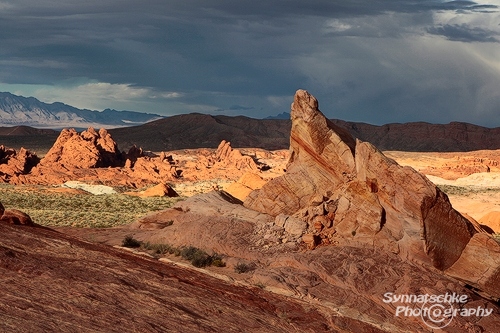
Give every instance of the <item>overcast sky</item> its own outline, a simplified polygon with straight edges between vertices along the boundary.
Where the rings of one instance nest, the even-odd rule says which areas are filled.
[[[491,127],[500,125],[500,0],[470,1],[396,0],[255,0],[251,1],[219,0],[0,0],[0,90],[37,98],[45,102],[60,101],[77,107],[100,110],[108,108],[156,113],[166,115],[194,112],[231,115],[242,114],[257,118],[289,111],[294,91],[305,88],[319,99],[321,109],[328,117],[377,124],[395,122],[423,121],[441,123],[464,121]]]

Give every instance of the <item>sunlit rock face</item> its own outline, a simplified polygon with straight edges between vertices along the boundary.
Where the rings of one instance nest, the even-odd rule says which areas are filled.
[[[354,242],[372,245],[398,254],[403,258],[429,265],[445,271],[454,265],[460,257],[462,263],[475,254],[478,241],[470,242],[477,231],[469,221],[453,209],[446,195],[424,176],[410,167],[403,167],[387,157],[370,143],[356,140],[348,133],[325,118],[319,110],[317,100],[305,90],[298,90],[291,107],[292,129],[290,139],[291,155],[285,175],[271,180],[260,189],[249,194],[243,204],[248,208],[275,216],[282,214],[299,217],[307,224],[308,232],[317,236],[327,245],[333,237],[349,238]],[[490,274],[479,278],[456,272],[461,270],[455,265],[452,274],[500,297],[500,291],[485,287],[496,282],[499,274]],[[497,242],[482,242],[487,253],[497,252],[499,247]],[[489,265],[500,266],[496,262],[487,260],[477,264],[486,269]]]

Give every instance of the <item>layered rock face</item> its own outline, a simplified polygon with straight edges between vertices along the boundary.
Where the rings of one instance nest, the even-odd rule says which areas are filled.
[[[476,251],[478,240],[470,241],[477,232],[471,223],[452,208],[446,195],[425,177],[409,167],[403,167],[385,156],[371,144],[354,139],[346,131],[327,120],[319,110],[317,100],[305,90],[298,90],[291,108],[292,127],[290,142],[291,155],[286,174],[270,181],[260,189],[249,194],[244,203],[245,207],[283,219],[283,215],[300,219],[308,233],[306,239],[313,242],[313,246],[319,243],[327,244],[345,241],[378,247],[399,254],[402,258],[433,266],[443,271],[451,268],[459,259],[465,263]],[[480,289],[487,290],[494,297],[500,297],[500,291],[486,287],[493,284],[500,285],[500,266],[494,261],[479,262],[482,271],[497,272],[477,278],[455,268],[452,275],[463,280]],[[486,253],[496,253],[500,247],[497,242],[483,242]]]
[[[328,315],[294,299],[287,299],[258,288],[239,285],[211,277],[203,273],[124,252],[108,246],[83,241],[46,228],[21,228],[0,222],[0,284],[5,287],[0,294],[0,332],[174,332],[323,332],[341,332],[344,322],[335,323]],[[353,320],[346,320],[349,325],[357,324],[360,332],[381,332],[369,330],[370,326]]]

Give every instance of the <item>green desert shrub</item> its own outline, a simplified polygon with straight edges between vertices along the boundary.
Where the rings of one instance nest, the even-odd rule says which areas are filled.
[[[223,267],[226,265],[223,261],[221,256],[217,254],[211,255],[200,249],[192,246],[188,246],[181,249],[181,254],[182,258],[190,261],[193,266],[201,268],[201,267],[212,266]]]
[[[250,264],[246,264],[246,263],[241,262],[237,264],[234,269],[236,273],[240,274],[242,273],[246,273],[251,271],[255,269],[254,265]]]
[[[182,258],[183,258],[190,261],[194,267],[201,267],[210,266],[212,261],[212,259],[210,255],[209,255],[204,251],[198,248],[191,246],[187,247],[186,247],[181,250],[181,254]]]
[[[169,253],[174,250],[172,246],[168,244],[156,244],[147,242],[142,244],[142,247],[146,250],[152,251],[154,254],[163,255]]]
[[[122,244],[123,247],[133,248],[137,248],[141,246],[141,242],[137,240],[130,235],[128,235],[123,239]]]
[[[212,256],[212,261],[211,266],[218,267],[225,267],[226,265],[226,264],[223,260],[222,256],[216,253],[213,255]]]

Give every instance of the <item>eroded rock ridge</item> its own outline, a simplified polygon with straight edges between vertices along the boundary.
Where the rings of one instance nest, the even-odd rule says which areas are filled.
[[[477,270],[482,273],[471,275],[463,266],[479,252],[477,244],[482,244],[488,258],[494,258],[500,247],[497,242],[482,239],[490,236],[475,228],[468,220],[453,209],[446,195],[424,176],[410,167],[402,167],[393,160],[388,158],[370,143],[354,139],[348,132],[329,121],[319,110],[317,100],[305,90],[298,90],[291,108],[292,127],[290,141],[291,156],[285,174],[270,181],[260,189],[249,194],[243,203],[247,208],[272,215],[282,220],[285,215],[302,221],[305,241],[312,247],[321,244],[339,243],[339,238],[350,242],[374,246],[399,254],[403,258],[434,267],[464,281],[496,298],[500,298],[500,291],[492,285],[500,286],[500,265],[496,259],[476,261]]]

